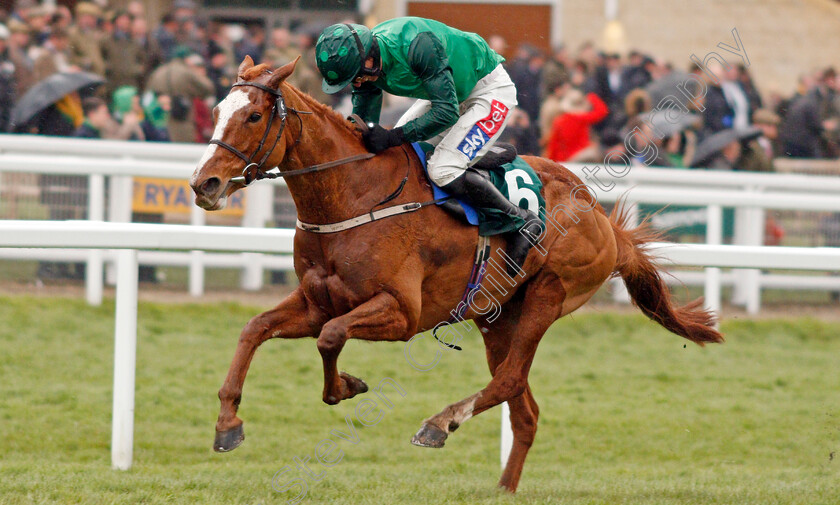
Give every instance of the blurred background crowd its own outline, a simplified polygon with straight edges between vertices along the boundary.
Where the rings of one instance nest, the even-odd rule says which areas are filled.
[[[206,143],[212,132],[212,107],[227,94],[239,62],[247,55],[276,67],[303,55],[291,82],[322,102],[349,113],[348,92],[331,97],[322,92],[312,49],[320,27],[308,26],[295,30],[258,24],[229,24],[203,18],[193,0],[176,0],[158,23],[150,23],[142,1],[133,1],[118,9],[109,8],[106,1],[76,3],[73,9],[22,0],[0,15],[0,125],[2,131],[116,139]],[[557,47],[550,53],[527,44],[511,49],[500,35],[487,37],[493,49],[510,56],[505,64],[518,90],[519,105],[505,135],[524,154],[540,154],[558,161],[597,162],[608,153],[624,152],[635,162],[651,166],[719,168],[770,172],[775,157],[838,158],[838,81],[832,67],[801,74],[796,94],[761,93],[745,65],[713,60],[704,66],[659,60],[656,55],[632,50],[624,54],[601,52],[589,41],[577,47]],[[670,114],[659,104],[666,95],[679,96],[679,84],[694,83],[697,100],[671,104]],[[392,98],[383,112],[382,123],[393,124],[410,102]]]
[[[322,28],[340,20],[372,24],[371,2],[279,1],[286,6],[219,13],[219,1],[169,0],[155,3],[133,0],[59,2],[0,1],[0,132],[155,142],[207,143],[213,131],[212,108],[226,96],[245,55],[276,68],[302,55],[290,83],[346,115],[351,112],[349,88],[336,95],[323,94],[313,47]],[[833,68],[822,66],[800,73],[795,91],[782,93],[773,76],[761,75],[766,84],[754,81],[750,72],[782,66],[762,64],[759,50],[750,53],[755,65],[723,50],[727,58],[672,58],[683,51],[646,43],[660,50],[634,51],[631,44],[616,46],[574,35],[574,23],[564,25],[562,39],[575,40],[574,45],[549,47],[546,37],[515,41],[516,29],[494,24],[480,30],[492,48],[507,58],[504,65],[518,88],[518,104],[504,133],[504,140],[515,145],[521,154],[542,155],[561,162],[600,163],[620,155],[634,164],[658,167],[825,173],[837,174],[840,155],[840,84]],[[31,176],[4,174],[6,217],[21,217],[16,199],[37,198],[42,219],[78,219],[86,217],[87,181],[85,176],[41,174]],[[768,214],[765,242],[779,245],[787,229],[787,240],[796,243],[840,244],[840,215],[799,216]],[[274,204],[274,226],[293,226],[296,214],[288,191],[276,190]],[[387,96],[380,122],[391,128],[413,100]],[[82,277],[82,268],[41,262],[37,277]],[[464,17],[463,7],[433,2],[416,14]],[[532,24],[519,6],[506,13],[494,7],[494,18]],[[131,220],[161,222],[174,217],[136,208]],[[746,46],[759,48],[761,31],[752,27]],[[598,21],[596,16],[574,11],[567,19]],[[140,280],[155,280],[153,268],[143,267]],[[698,52],[712,47],[707,36],[695,44]],[[626,10],[629,28],[636,10]],[[696,234],[693,223],[680,230]],[[562,4],[580,10],[584,3]],[[798,71],[809,65],[797,59]]]

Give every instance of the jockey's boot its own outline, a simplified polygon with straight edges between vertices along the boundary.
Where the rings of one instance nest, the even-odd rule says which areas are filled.
[[[495,187],[492,182],[475,171],[468,169],[461,175],[441,188],[449,194],[465,200],[476,207],[497,209],[510,216],[521,218],[526,222],[519,230],[508,234],[508,242],[507,253],[513,264],[507,264],[508,273],[513,277],[519,273],[529,251],[538,241],[544,226],[536,214],[514,204]]]

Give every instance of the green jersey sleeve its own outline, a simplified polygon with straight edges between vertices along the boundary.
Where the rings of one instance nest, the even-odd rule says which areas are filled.
[[[369,122],[378,123],[379,121],[383,97],[381,89],[367,81],[357,88],[353,87],[351,98],[354,114],[358,114],[365,122]]]
[[[431,107],[428,112],[404,125],[403,130],[405,139],[410,142],[426,140],[434,136],[455,124],[459,118],[458,109],[458,101],[454,78],[444,46],[438,37],[430,32],[421,32],[412,42],[408,51],[408,62],[412,70],[421,80],[431,102]]]

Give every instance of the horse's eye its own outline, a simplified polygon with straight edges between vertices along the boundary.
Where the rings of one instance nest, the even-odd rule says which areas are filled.
[[[261,119],[262,115],[259,113],[253,113],[249,116],[248,121],[253,123],[257,122]]]

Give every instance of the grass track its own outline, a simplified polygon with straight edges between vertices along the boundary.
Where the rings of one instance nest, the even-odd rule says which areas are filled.
[[[728,344],[700,349],[640,317],[588,313],[558,322],[543,340],[530,378],[541,409],[540,428],[516,497],[497,492],[499,409],[470,420],[439,450],[418,449],[407,442],[424,418],[484,386],[488,378],[481,339],[476,332],[463,341],[464,352],[446,352],[435,369],[422,374],[405,363],[402,344],[349,342],[339,366],[375,385],[383,377],[393,378],[407,390],[373,427],[354,424],[360,440],[356,446],[332,436],[344,454],[341,462],[326,470],[314,461],[314,447],[334,429],[342,429],[362,396],[330,408],[321,402],[321,362],[312,340],[267,342],[255,356],[240,411],[248,437],[241,448],[227,455],[213,454],[211,446],[218,405],[216,394],[227,369],[240,328],[260,309],[235,305],[163,305],[144,303],[140,306],[134,469],[125,473],[109,469],[113,336],[113,304],[91,309],[80,300],[18,297],[0,300],[0,504],[280,504],[295,496],[293,492],[278,493],[271,488],[272,476],[285,465],[293,468],[280,482],[300,475],[292,458],[310,456],[313,471],[325,471],[321,481],[310,483],[304,504],[545,504],[839,504],[840,491],[840,324],[804,319],[724,322]],[[418,360],[430,357],[436,348],[427,341],[419,347]]]

